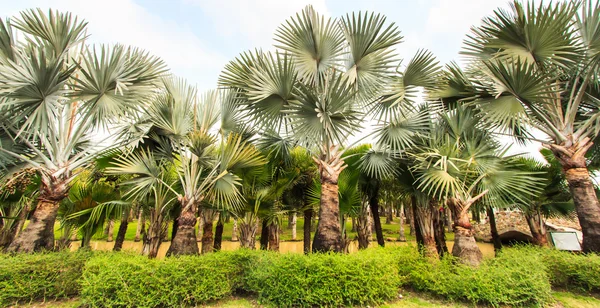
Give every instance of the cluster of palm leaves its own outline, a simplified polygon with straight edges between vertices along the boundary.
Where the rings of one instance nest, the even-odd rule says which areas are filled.
[[[134,209],[150,222],[143,226],[145,253],[155,258],[172,222],[170,254],[198,254],[197,221],[203,224],[202,252],[212,250],[212,225],[218,215],[217,233],[227,219],[234,218],[242,246],[254,249],[256,234],[262,224],[261,247],[278,250],[283,215],[305,214],[305,252],[310,250],[311,213],[319,212],[312,251],[346,251],[349,245],[345,220],[356,218],[360,248],[368,246],[371,219],[380,245],[385,245],[379,218],[381,204],[401,204],[414,223],[417,238],[427,256],[447,253],[442,222],[451,210],[455,237],[453,254],[476,266],[482,257],[475,243],[470,214],[488,208],[522,208],[533,230],[551,213],[568,213],[571,195],[583,230],[585,251],[600,251],[600,207],[586,166],[595,161],[600,85],[600,4],[574,1],[540,6],[515,2],[510,11],[498,10],[472,31],[465,43],[466,66],[440,65],[431,52],[422,49],[404,64],[394,52],[403,39],[397,27],[380,14],[360,12],[329,19],[309,6],[283,23],[276,31],[274,51],[246,51],[226,65],[219,79],[220,89],[201,94],[189,83],[170,74],[161,60],[133,47],[87,45],[86,23],[66,13],[31,10],[0,24],[0,172],[7,178],[19,178],[20,170],[33,170],[33,191],[27,187],[1,196],[16,205],[0,207],[3,228],[14,234],[5,217],[27,216],[38,198],[26,229],[8,246],[11,251],[34,251],[54,248],[54,219],[60,217],[65,242],[77,229],[85,246],[106,222],[120,219],[125,225]],[[541,141],[556,159],[545,153],[551,167],[510,154],[497,136],[512,135],[518,142]],[[349,143],[372,124],[371,145]],[[218,249],[223,234],[216,234],[214,246]],[[538,131],[547,137],[534,138]]]

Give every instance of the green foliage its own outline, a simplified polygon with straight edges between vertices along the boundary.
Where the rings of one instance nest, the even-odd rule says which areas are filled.
[[[90,256],[89,252],[79,252],[75,253],[65,252],[57,253],[33,254],[7,255],[0,255],[0,300],[0,306],[16,304],[18,302],[27,302],[37,300],[67,298],[78,294],[80,288],[79,279],[86,261]]]
[[[241,284],[241,271],[236,262],[239,258],[231,257],[234,253],[226,253],[222,252],[198,257],[185,257],[171,258],[164,260],[151,260],[146,257],[128,254],[101,254],[89,261],[81,281],[81,295],[83,303],[95,307],[159,307],[192,306],[209,301],[223,298],[231,294]]]
[[[419,291],[425,291],[452,300],[464,300],[479,304],[486,304],[494,306],[506,305],[511,306],[520,306],[541,305],[547,302],[551,296],[551,289],[548,276],[542,258],[535,254],[526,254],[522,251],[518,250],[505,249],[501,255],[493,259],[484,261],[477,269],[458,263],[454,258],[448,257],[436,264],[421,262],[411,273],[411,286]]]
[[[249,267],[246,276],[247,290],[256,293],[260,301],[269,303],[279,307],[345,306],[375,304],[394,298],[402,281],[398,271],[397,264],[394,254],[382,249],[373,249],[349,255],[331,254],[315,254],[306,256],[298,254],[281,254],[265,253],[258,255],[255,266]]]

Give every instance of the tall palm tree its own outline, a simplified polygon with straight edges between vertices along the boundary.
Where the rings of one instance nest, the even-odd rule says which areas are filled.
[[[99,152],[122,145],[121,140],[97,140],[100,131],[105,131],[115,122],[139,110],[139,103],[152,93],[156,78],[165,72],[165,66],[162,61],[138,49],[121,46],[88,46],[84,43],[87,36],[86,23],[67,13],[50,11],[46,15],[40,9],[21,12],[20,17],[7,21],[0,21],[0,76],[3,81],[0,85],[0,129],[5,136],[0,151],[5,159],[0,159],[0,168],[16,163],[23,162],[37,171],[42,179],[36,208],[27,227],[11,245],[8,250],[18,252],[29,252],[54,248],[54,226],[59,202],[67,197],[71,182],[79,172],[89,164]],[[15,41],[16,32],[13,27],[26,39],[20,43]]]
[[[429,79],[421,77],[436,69],[431,57],[423,57],[411,62],[410,68],[400,73],[394,70],[398,63],[393,53],[396,45],[401,42],[402,37],[394,23],[387,24],[385,16],[366,12],[347,14],[339,19],[325,18],[309,6],[288,20],[278,28],[275,37],[277,51],[273,52],[245,52],[226,66],[219,80],[220,85],[238,91],[249,116],[258,127],[265,127],[290,133],[292,137],[314,151],[314,159],[319,169],[321,192],[319,212],[319,222],[312,251],[342,251],[339,219],[338,178],[345,165],[342,156],[348,137],[358,131],[366,118],[372,115],[382,122],[394,121],[395,132],[405,128],[394,119],[399,116],[399,110],[411,105],[420,86],[428,86]],[[397,145],[405,145],[412,134],[400,132],[395,134]]]
[[[536,130],[542,132],[546,137],[539,141],[547,148],[551,150],[562,166],[571,192],[583,233],[583,251],[600,253],[600,207],[587,166],[586,154],[597,140],[599,127],[600,86],[600,3],[596,1],[569,1],[538,5],[528,1],[526,6],[515,0],[510,10],[497,10],[490,16],[483,19],[481,26],[474,27],[465,44],[463,53],[469,58],[469,69],[463,76],[467,88],[455,89],[454,94],[461,93],[465,99],[479,109],[483,118],[495,124],[498,130],[512,133],[522,140],[535,140],[532,133]]]

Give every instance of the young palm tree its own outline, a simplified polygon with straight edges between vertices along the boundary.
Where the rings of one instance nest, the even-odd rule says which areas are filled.
[[[467,83],[470,87],[461,93],[479,109],[483,118],[495,124],[499,130],[510,131],[523,140],[535,140],[532,135],[536,129],[548,137],[540,140],[545,147],[551,150],[562,166],[573,198],[583,233],[583,251],[600,253],[600,207],[587,166],[586,154],[598,137],[600,96],[600,3],[596,1],[577,1],[559,2],[536,6],[532,1],[525,6],[515,0],[511,10],[496,10],[493,15],[483,19],[482,26],[472,28],[473,33],[469,36],[463,53],[471,60]]]
[[[69,14],[52,11],[45,15],[41,10],[22,11],[19,18],[0,22],[0,76],[3,81],[0,86],[0,134],[10,137],[2,139],[0,167],[6,167],[16,163],[24,163],[39,173],[41,181],[37,206],[27,227],[11,245],[8,251],[19,252],[29,252],[54,248],[54,226],[59,202],[68,196],[71,180],[101,152],[122,145],[121,140],[96,140],[91,137],[106,129],[113,123],[137,111],[140,102],[152,93],[155,80],[166,70],[162,61],[138,49],[119,46],[85,46],[86,24]],[[19,37],[26,38],[21,42],[15,42],[16,32],[13,27],[19,30]]]
[[[525,196],[533,195],[540,189],[540,179],[530,172],[518,170],[516,162],[504,157],[505,151],[492,137],[489,131],[480,128],[472,110],[461,106],[441,114],[439,118],[432,123],[432,130],[424,146],[412,148],[410,155],[414,157],[415,164],[411,168],[416,177],[417,187],[428,194],[430,199],[440,201],[445,200],[452,211],[454,222],[453,227],[455,238],[452,253],[466,263],[472,265],[478,265],[482,256],[473,236],[473,230],[469,216],[469,210],[476,202],[481,201],[494,206],[511,204],[516,201],[523,201]]]
[[[175,234],[167,255],[199,254],[195,232],[196,216],[200,203],[207,203],[218,209],[240,206],[243,197],[239,191],[240,179],[235,173],[241,169],[250,168],[262,165],[264,161],[259,152],[239,134],[231,133],[220,140],[211,132],[220,118],[221,107],[228,105],[227,100],[235,98],[228,93],[209,92],[198,100],[195,88],[188,85],[182,80],[170,78],[163,80],[164,88],[155,95],[136,123],[126,128],[126,133],[135,132],[138,140],[142,140],[138,147],[142,150],[121,158],[108,171],[115,174],[132,174],[137,176],[132,182],[132,193],[146,193],[152,190],[155,185],[161,184],[175,195],[181,207],[177,221]],[[161,180],[161,173],[168,171],[174,172],[177,179],[172,185]],[[160,168],[149,168],[154,165]],[[161,166],[166,166],[163,172]],[[160,212],[165,213],[164,207]]]
[[[520,168],[529,172],[536,172],[544,175],[545,183],[544,189],[538,194],[534,195],[527,199],[527,203],[518,202],[517,206],[523,211],[531,232],[534,244],[540,246],[545,247],[549,246],[546,229],[545,220],[550,217],[567,217],[573,213],[574,207],[571,196],[562,172],[560,164],[549,150],[545,150],[540,151],[548,163],[544,164],[530,158],[523,158],[519,160]]]
[[[273,53],[245,52],[226,66],[219,80],[219,85],[238,90],[248,114],[257,126],[283,131],[311,149],[316,149],[314,159],[319,169],[321,192],[319,212],[319,222],[312,251],[341,251],[341,228],[339,221],[338,178],[345,166],[341,150],[348,138],[358,130],[367,115],[375,115],[379,121],[394,121],[393,133],[399,145],[405,145],[412,134],[397,131],[406,128],[395,118],[401,116],[399,111],[413,103],[418,86],[428,86],[429,80],[421,77],[435,70],[432,59],[424,53],[404,73],[397,72],[393,69],[397,64],[393,51],[402,38],[395,24],[386,24],[386,18],[380,14],[368,13],[348,14],[339,19],[325,18],[309,6],[280,26],[275,35],[277,51]]]

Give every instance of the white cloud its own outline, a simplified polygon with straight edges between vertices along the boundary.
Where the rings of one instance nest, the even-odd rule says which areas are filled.
[[[491,14],[497,7],[506,7],[507,0],[488,0],[484,1],[478,0],[437,0],[431,7],[427,20],[427,32],[464,35],[468,32],[471,26],[479,24],[483,17]]]
[[[175,74],[185,78],[192,83],[198,83],[200,89],[208,89],[216,87],[217,77],[221,69],[228,59],[221,55],[209,49],[191,30],[180,25],[174,21],[166,20],[157,15],[151,13],[131,0],[82,1],[72,0],[43,1],[38,0],[26,6],[31,7],[38,6],[44,10],[51,8],[63,11],[69,11],[88,22],[88,34],[91,35],[88,42],[93,43],[111,44],[120,43],[139,47],[163,59]]]
[[[185,0],[185,2],[191,4],[199,6],[212,21],[218,30],[220,35],[236,38],[244,38],[249,41],[252,42],[253,46],[269,49],[273,42],[272,39],[278,26],[291,16],[302,10],[306,5],[311,4],[320,13],[329,17],[329,14],[324,0],[256,0],[252,1],[244,0],[215,0],[211,1],[201,0]]]

